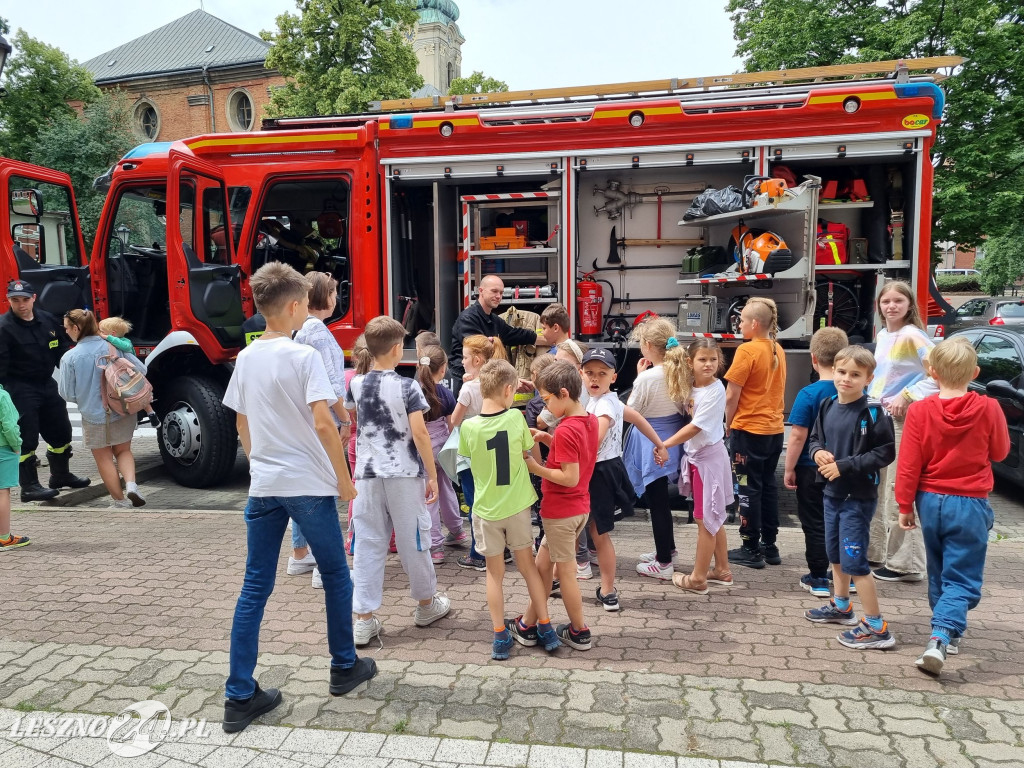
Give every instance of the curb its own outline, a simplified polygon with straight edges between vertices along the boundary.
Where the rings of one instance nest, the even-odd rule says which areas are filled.
[[[107,491],[102,482],[93,477],[93,482],[88,486],[78,489],[62,490],[60,495],[51,500],[43,502],[17,502],[11,501],[26,509],[42,509],[60,507],[78,506],[84,503],[106,495]],[[153,479],[164,473],[163,463],[161,461],[136,468],[136,478],[139,483]]]

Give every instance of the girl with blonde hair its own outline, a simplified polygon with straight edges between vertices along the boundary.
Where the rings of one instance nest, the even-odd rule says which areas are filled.
[[[680,396],[688,386],[684,351],[675,336],[676,330],[672,323],[662,318],[649,318],[636,327],[631,339],[638,343],[642,356],[637,365],[637,376],[627,404],[647,420],[663,441],[675,434],[683,427],[685,403],[672,395]],[[676,549],[667,483],[677,480],[682,451],[679,445],[656,453],[655,445],[636,428],[629,432],[622,458],[637,497],[646,494],[655,544],[655,551],[642,555],[636,567],[638,574],[668,581],[673,577]]]

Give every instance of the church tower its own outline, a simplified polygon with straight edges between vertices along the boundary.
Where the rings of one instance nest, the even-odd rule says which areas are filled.
[[[425,90],[436,89],[435,95],[446,95],[453,79],[461,77],[462,52],[461,47],[465,40],[456,22],[459,17],[459,8],[453,0],[418,0],[417,7],[419,18],[412,43],[419,62],[417,71],[424,78]]]

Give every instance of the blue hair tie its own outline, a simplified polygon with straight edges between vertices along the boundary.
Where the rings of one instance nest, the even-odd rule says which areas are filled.
[[[680,346],[677,338],[672,335],[667,341],[665,346],[666,350],[674,348]]]

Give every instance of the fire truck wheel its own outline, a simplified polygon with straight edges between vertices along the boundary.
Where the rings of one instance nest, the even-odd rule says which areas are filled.
[[[225,481],[234,467],[238,448],[238,442],[234,414],[222,404],[224,388],[213,379],[200,376],[178,378],[169,382],[156,403],[167,409],[160,413],[159,447],[165,467],[176,482],[187,487],[204,488]]]

